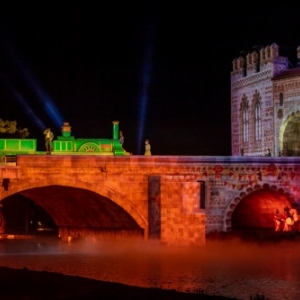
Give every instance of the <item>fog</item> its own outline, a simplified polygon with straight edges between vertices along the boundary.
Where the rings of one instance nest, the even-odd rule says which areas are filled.
[[[290,240],[272,242],[252,242],[234,238],[223,240],[214,239],[208,240],[206,245],[201,247],[176,247],[163,245],[159,242],[136,239],[125,239],[97,241],[90,239],[82,241],[73,241],[68,244],[52,238],[47,238],[31,240],[12,240],[0,241],[0,265],[15,268],[21,268],[25,267],[32,270],[58,272],[63,274],[80,276],[100,280],[118,282],[135,286],[156,287],[188,292],[204,292],[211,295],[219,295],[249,300],[251,295],[262,294],[268,299],[300,299],[298,284],[300,280],[300,263],[299,259],[300,241]]]

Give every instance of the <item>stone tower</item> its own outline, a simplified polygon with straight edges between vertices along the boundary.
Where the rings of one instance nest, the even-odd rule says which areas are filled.
[[[279,46],[275,43],[266,47],[258,47],[252,52],[233,60],[233,69],[231,73],[231,118],[232,156],[242,155],[247,156],[265,156],[268,148],[271,150],[272,155],[277,156],[283,155],[288,156],[300,156],[300,69],[297,65],[294,69],[289,69],[290,63],[288,57],[279,55]],[[300,49],[298,46],[297,53],[298,62],[300,58]]]

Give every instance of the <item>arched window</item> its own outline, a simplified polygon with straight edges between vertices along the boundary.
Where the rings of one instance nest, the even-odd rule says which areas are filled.
[[[244,95],[242,99],[241,106],[240,110],[241,108],[242,126],[242,136],[243,142],[248,142],[249,140],[249,106],[248,101],[246,96]]]
[[[280,106],[283,106],[283,95],[281,92],[279,96],[280,102]]]
[[[243,141],[245,142],[249,141],[249,113],[248,109],[244,108],[243,113]]]
[[[254,125],[255,139],[256,141],[261,140],[262,136],[262,127],[261,108],[261,99],[259,94],[256,90],[255,93],[253,97],[254,118]]]
[[[255,138],[256,140],[260,140],[261,138],[261,133],[262,135],[261,128],[261,107],[259,103],[257,103],[255,107]]]

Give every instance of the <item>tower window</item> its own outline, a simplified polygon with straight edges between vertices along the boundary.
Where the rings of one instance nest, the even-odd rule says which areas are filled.
[[[279,96],[279,100],[280,104],[279,102],[280,106],[283,106],[283,95],[281,92]]]
[[[240,110],[241,112],[242,132],[242,138],[243,142],[248,142],[249,140],[249,106],[248,101],[246,96],[244,95],[242,99]]]
[[[261,140],[262,136],[262,128],[261,109],[261,99],[259,93],[256,91],[253,98],[254,112],[254,119],[255,139],[256,141]]]

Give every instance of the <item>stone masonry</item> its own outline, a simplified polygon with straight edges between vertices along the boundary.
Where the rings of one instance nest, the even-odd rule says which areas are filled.
[[[300,159],[285,157],[221,157],[135,156],[118,157],[110,156],[68,156],[22,155],[17,158],[17,162],[15,166],[0,165],[1,179],[10,179],[8,190],[1,190],[1,200],[18,193],[23,194],[35,201],[42,207],[48,205],[48,210],[60,228],[67,226],[77,228],[77,235],[86,224],[99,224],[97,218],[101,211],[89,211],[98,209],[96,204],[92,207],[88,200],[91,192],[107,199],[112,203],[123,210],[143,231],[145,239],[158,238],[163,243],[169,245],[203,245],[207,234],[214,232],[227,232],[232,230],[231,217],[237,205],[248,195],[258,190],[269,189],[284,195],[289,203],[299,204],[300,194]],[[66,191],[64,197],[50,199],[52,195],[46,192],[51,187],[58,190],[62,187],[81,189],[80,197],[76,201],[76,207],[68,207],[63,198],[69,198]],[[200,180],[205,184],[205,207],[201,207],[201,202]],[[267,201],[266,211],[272,214],[275,208]],[[72,209],[79,217],[76,219],[64,212]],[[155,179],[150,189],[149,178]],[[120,210],[115,210],[120,216],[124,213]],[[81,216],[75,212],[85,211]],[[65,205],[63,209],[58,205]],[[125,216],[121,219],[126,220]],[[104,201],[100,199],[95,201]]]

